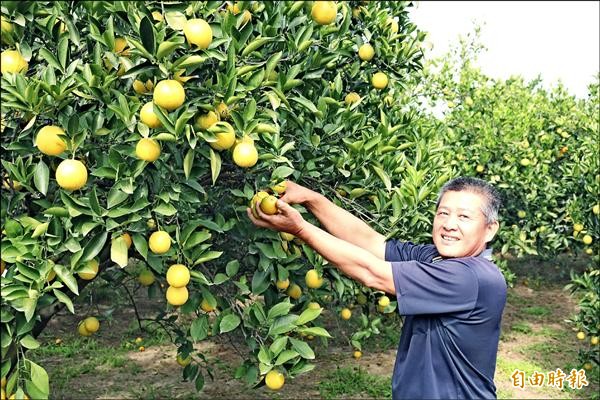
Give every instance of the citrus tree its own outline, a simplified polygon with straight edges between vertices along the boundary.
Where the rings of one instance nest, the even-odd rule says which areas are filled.
[[[164,311],[155,319],[173,333],[184,375],[201,390],[210,367],[192,345],[212,335],[239,335],[247,350],[248,359],[235,373],[249,383],[281,389],[286,379],[311,370],[315,354],[305,336],[330,337],[320,318],[323,301],[344,319],[353,317],[348,306],[356,300],[362,307],[360,329],[350,340],[359,355],[362,340],[377,332],[383,318],[394,310],[396,303],[346,279],[309,248],[291,236],[255,229],[244,214],[251,200],[283,192],[288,178],[313,187],[367,220],[382,233],[426,241],[437,190],[453,173],[445,159],[439,124],[423,118],[407,85],[421,66],[423,36],[408,19],[408,2],[244,1],[236,2],[45,2],[2,2],[2,199],[2,267],[1,334],[3,393],[44,399],[49,393],[48,377],[43,367],[28,359],[27,354],[41,345],[37,338],[57,311],[64,307],[74,313],[77,297],[101,280],[116,285],[133,276],[152,294],[166,299]],[[81,336],[101,333],[102,315],[90,315],[77,326]]]

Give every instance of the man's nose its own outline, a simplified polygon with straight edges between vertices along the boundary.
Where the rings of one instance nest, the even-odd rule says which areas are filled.
[[[452,214],[451,214],[444,220],[443,227],[444,229],[449,230],[453,230],[457,229],[457,218]]]

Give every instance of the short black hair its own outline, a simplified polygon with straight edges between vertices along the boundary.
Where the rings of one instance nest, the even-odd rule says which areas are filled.
[[[454,191],[458,192],[463,191],[467,191],[479,194],[485,198],[486,202],[482,210],[488,224],[492,223],[498,220],[498,213],[502,203],[500,192],[488,182],[479,178],[469,177],[457,177],[446,183],[441,189],[437,201],[436,208],[438,207],[442,197],[447,191]]]

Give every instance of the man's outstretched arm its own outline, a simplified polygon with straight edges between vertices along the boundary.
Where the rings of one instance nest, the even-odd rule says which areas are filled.
[[[277,205],[280,213],[273,215],[268,215],[259,210],[260,219],[253,217],[251,210],[247,208],[247,214],[255,225],[275,230],[288,232],[294,234],[340,270],[350,277],[366,286],[392,294],[396,293],[390,263],[385,261],[364,249],[337,237],[311,224],[303,219],[300,213],[282,200],[278,200]]]
[[[286,191],[281,200],[290,204],[303,204],[319,221],[327,232],[336,237],[366,250],[381,260],[385,259],[385,236],[376,231],[363,221],[332,202],[324,196],[305,187],[290,181],[286,181]]]

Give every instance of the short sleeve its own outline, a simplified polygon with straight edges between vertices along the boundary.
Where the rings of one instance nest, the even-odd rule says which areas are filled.
[[[441,314],[473,310],[475,306],[478,294],[477,277],[468,265],[454,260],[444,260],[437,263],[413,261],[391,263],[400,315]]]
[[[409,261],[413,260],[426,262],[431,260],[435,257],[439,255],[434,245],[431,244],[427,245],[416,245],[410,242],[404,242],[396,240],[390,240],[386,242],[385,255],[385,260],[393,262],[396,261]]]

